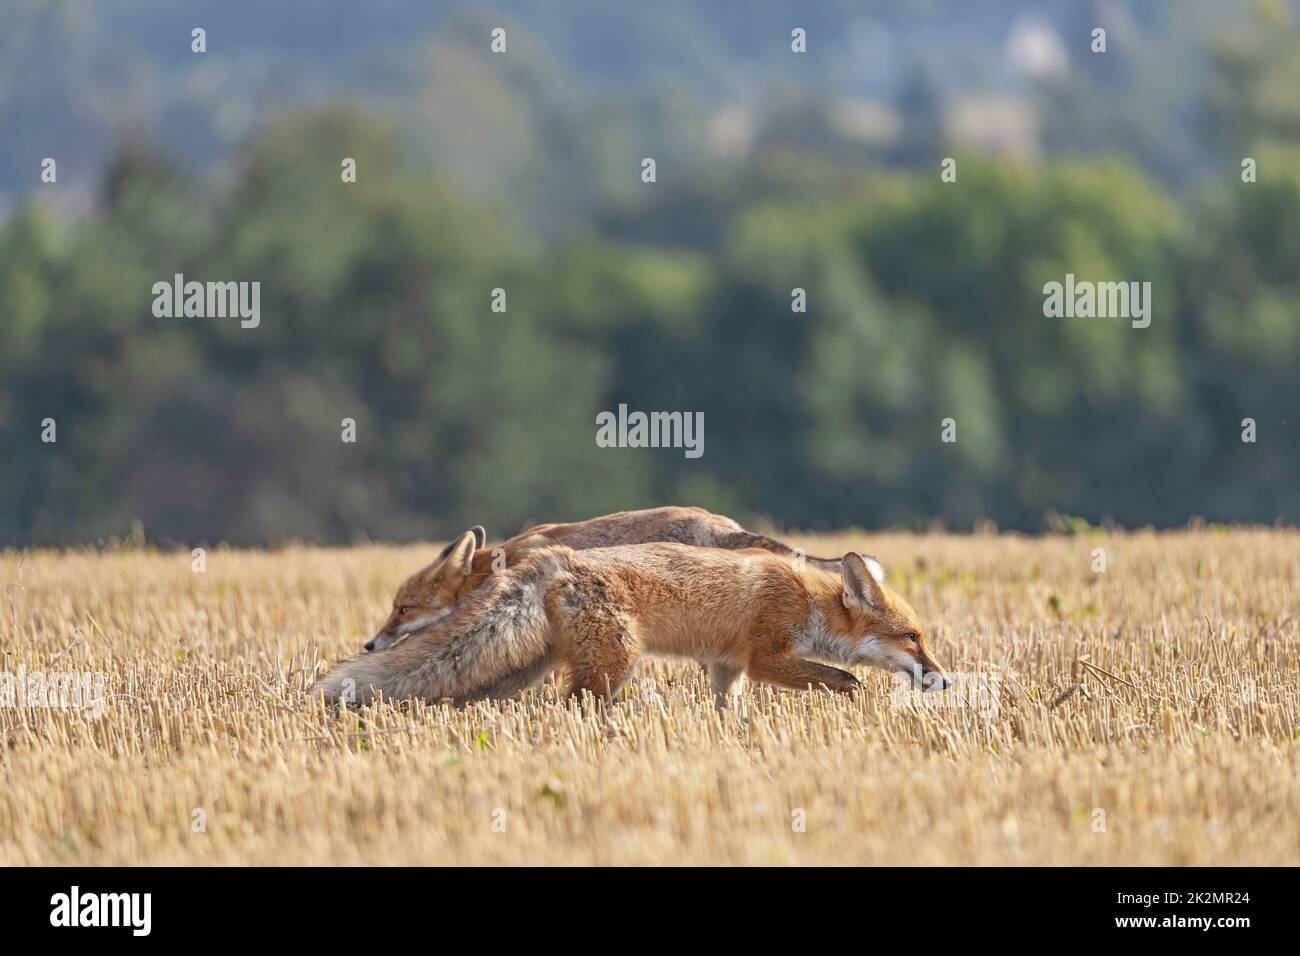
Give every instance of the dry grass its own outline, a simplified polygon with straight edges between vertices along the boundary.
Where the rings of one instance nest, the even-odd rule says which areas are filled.
[[[702,863],[1011,864],[1283,864],[1300,860],[1300,531],[1210,529],[1175,533],[1042,538],[888,535],[803,537],[810,554],[861,548],[877,553],[932,627],[931,647],[949,670],[1000,674],[999,713],[989,719],[968,708],[916,710],[891,704],[889,679],[874,673],[856,699],[745,688],[737,708],[718,718],[696,667],[678,663],[646,666],[611,712],[555,703],[550,690],[497,706],[383,708],[336,721],[309,707],[301,691],[319,667],[360,645],[381,618],[397,581],[430,554],[430,547],[209,553],[206,574],[192,573],[188,554],[8,553],[0,557],[3,671],[103,671],[113,699],[99,720],[70,709],[0,707],[0,864]],[[1108,571],[1090,570],[1096,547],[1107,549]],[[206,814],[206,833],[191,829],[196,808]]]

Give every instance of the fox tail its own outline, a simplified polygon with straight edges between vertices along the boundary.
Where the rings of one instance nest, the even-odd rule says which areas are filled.
[[[420,698],[430,701],[449,699],[459,704],[473,699],[510,697],[539,682],[553,668],[555,659],[553,633],[546,605],[546,591],[569,573],[570,548],[551,547],[528,554],[519,564],[491,575],[485,584],[470,594],[452,614],[392,648],[358,655],[340,663],[309,690],[309,696],[323,695],[328,704],[368,704],[382,696],[387,699]]]

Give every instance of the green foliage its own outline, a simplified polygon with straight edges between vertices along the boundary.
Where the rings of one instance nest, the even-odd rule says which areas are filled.
[[[1216,81],[1168,91],[1131,42],[1173,22],[1170,6],[1116,34],[1108,72],[1088,58],[1043,97],[1074,125],[1045,139],[1080,151],[1020,162],[961,154],[958,183],[940,183],[941,109],[952,76],[932,61],[907,65],[895,106],[907,107],[900,139],[879,151],[837,133],[827,101],[797,83],[755,124],[752,148],[709,153],[709,114],[655,51],[676,48],[697,89],[726,88],[718,62],[728,44],[755,51],[776,76],[793,75],[780,4],[763,4],[741,37],[675,3],[655,24],[587,63],[552,20],[518,8],[506,64],[485,50],[483,14],[455,15],[427,50],[396,55],[376,75],[416,91],[387,116],[363,99],[266,116],[218,173],[139,136],[118,150],[88,211],[75,214],[35,193],[0,225],[0,544],[63,543],[120,537],[137,517],[158,544],[447,535],[477,522],[504,536],[527,524],[676,500],[809,528],[994,520],[1003,528],[1038,529],[1049,511],[1085,531],[1108,516],[1121,524],[1295,520],[1300,329],[1300,131],[1292,89],[1300,43],[1278,4],[1262,4],[1256,26],[1211,44]],[[49,98],[58,114],[107,68],[62,5],[43,17],[27,12],[0,52],[0,117],[24,119],[20,80],[43,49],[71,51]],[[179,273],[189,279],[261,282],[261,327],[241,330],[237,319],[154,318],[151,285]],[[618,407],[705,413],[705,454],[595,447],[595,416]],[[1072,272],[1079,280],[1151,282],[1153,323],[1044,317],[1043,286]],[[1216,134],[1193,164],[1158,99],[1166,93],[1214,118]],[[576,97],[569,70],[646,79],[620,112],[598,96]],[[209,74],[175,94],[191,113],[231,87],[268,82],[256,69],[245,78]],[[41,139],[65,150],[60,185],[80,172],[71,124]],[[819,45],[855,6],[844,4],[808,21]],[[646,188],[635,175],[647,142],[655,142],[661,181]],[[1194,191],[1162,173],[1180,156],[1206,176]],[[1132,133],[1130,150],[1099,149],[1093,140],[1114,127]],[[31,177],[30,158],[4,155],[0,172]],[[1188,60],[1162,41],[1150,50],[1160,64]],[[1239,182],[1241,156],[1258,160],[1258,183]],[[1142,92],[1130,102],[1113,90],[1121,73]],[[358,182],[339,181],[343,156],[357,160]],[[58,443],[40,442],[42,419],[56,419]],[[1240,441],[1242,418],[1257,420],[1259,441]],[[357,443],[340,442],[341,419],[357,421]],[[494,288],[507,290],[508,312],[490,310]],[[943,419],[956,420],[957,442],[940,442]],[[806,289],[807,312],[791,311],[792,289]],[[827,64],[846,54],[827,41]]]

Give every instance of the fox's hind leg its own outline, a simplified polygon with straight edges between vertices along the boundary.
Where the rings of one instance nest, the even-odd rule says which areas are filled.
[[[629,677],[639,651],[636,641],[626,629],[590,637],[574,649],[567,662],[566,696],[576,696],[587,691],[610,702]]]
[[[779,655],[752,660],[747,673],[754,680],[795,689],[816,688],[823,685],[831,691],[849,692],[861,685],[853,674],[840,669],[790,656]]]
[[[570,621],[565,658],[566,670],[565,693],[569,696],[579,695],[585,690],[597,696],[611,701],[628,678],[640,652],[640,642],[636,637],[634,624],[621,615],[602,614],[577,614]]]
[[[588,573],[576,576],[572,582],[552,598],[548,608],[556,641],[557,663],[563,665],[566,675],[563,685],[565,696],[575,696],[587,691],[610,701],[626,681],[641,650],[635,618],[628,610],[628,596],[618,580],[602,575]]]
[[[715,707],[720,710],[724,709],[728,702],[735,682],[742,672],[743,668],[729,663],[714,662],[708,666],[709,681],[713,692]]]

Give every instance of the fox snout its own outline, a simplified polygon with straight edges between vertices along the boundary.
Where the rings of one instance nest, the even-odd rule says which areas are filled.
[[[911,670],[914,686],[924,692],[949,690],[952,685],[952,681],[935,661],[927,655],[917,662]]]
[[[893,657],[891,669],[899,676],[909,679],[913,689],[924,692],[949,690],[953,683],[944,670],[923,646],[913,648],[910,654],[897,654]]]
[[[924,692],[949,690],[952,685],[952,681],[942,670],[925,668],[919,665],[903,668],[896,672],[898,676],[905,676],[909,679],[913,689]]]
[[[390,647],[410,634],[433,625],[451,613],[452,608],[422,608],[418,611],[424,615],[405,620],[395,612],[376,635],[363,646],[368,651],[376,651]],[[411,618],[409,611],[405,617]]]
[[[382,649],[391,645],[394,641],[395,637],[389,633],[385,632],[379,634],[374,637],[363,646],[366,651],[373,651]]]
[[[951,688],[952,684],[951,679],[941,672],[937,671],[931,671],[923,675],[921,681],[923,690],[927,691],[932,690],[947,690]]]

